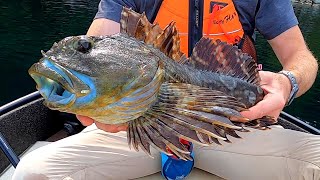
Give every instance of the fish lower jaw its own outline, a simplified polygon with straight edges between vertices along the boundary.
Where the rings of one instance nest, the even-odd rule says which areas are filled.
[[[51,109],[56,109],[65,108],[71,106],[75,101],[77,97],[76,94],[71,92],[67,90],[59,84],[53,81],[47,81],[50,83],[43,83],[40,87],[38,83],[37,89],[44,98],[45,99],[44,104]]]
[[[58,96],[58,98],[54,98],[57,99],[61,99],[59,100],[54,100],[54,101],[47,99],[45,99],[44,104],[49,108],[53,110],[58,110],[63,111],[63,109],[66,109],[72,106],[74,103],[76,99],[76,95],[75,94],[71,94],[68,98],[62,98]],[[58,95],[52,95],[51,97],[52,99],[52,96],[56,96]]]

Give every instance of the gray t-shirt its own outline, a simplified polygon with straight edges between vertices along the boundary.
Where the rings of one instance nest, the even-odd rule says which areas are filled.
[[[290,28],[298,24],[297,18],[296,17],[290,0],[253,0],[249,1],[239,0],[233,0],[234,3],[237,10],[244,30],[248,35],[252,35],[255,28],[268,40],[272,39]],[[123,6],[131,8],[135,11],[139,13],[145,12],[150,22],[154,19],[161,4],[162,0],[101,0],[99,6],[95,19],[100,18],[106,18],[118,22],[120,21],[120,15]]]

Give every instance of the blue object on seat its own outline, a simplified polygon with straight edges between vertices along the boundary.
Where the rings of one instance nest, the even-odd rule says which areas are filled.
[[[163,153],[161,153],[162,167],[162,176],[166,178],[168,180],[181,180],[188,176],[191,172],[194,166],[194,155],[192,142],[190,147],[191,151],[191,156],[193,160],[187,160],[187,161],[180,159],[174,158],[176,157],[169,156]]]

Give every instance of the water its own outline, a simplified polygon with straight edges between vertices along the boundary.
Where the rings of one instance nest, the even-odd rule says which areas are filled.
[[[317,59],[320,60],[320,48],[319,44],[320,40],[320,6],[314,6],[298,4],[294,4],[294,9],[297,17],[299,21],[299,25],[301,29],[307,43],[310,49]],[[297,117],[318,128],[320,128],[320,77],[319,72],[316,81],[311,89],[307,93],[300,97],[294,100],[292,104],[283,110]],[[276,71],[280,71],[282,68],[271,48],[267,42],[263,39],[261,35],[257,35],[257,47],[259,62],[263,63],[264,70]]]
[[[4,104],[29,93],[35,91],[34,81],[28,75],[27,71],[29,67],[41,57],[40,50],[47,50],[52,46],[53,42],[57,41],[67,36],[85,34],[97,10],[98,1],[84,0],[42,1],[44,0],[15,0],[11,1],[0,1],[0,45],[1,49],[0,58],[0,75],[1,79],[0,100],[0,105]]]
[[[54,41],[57,41],[67,36],[74,35],[85,34],[97,10],[98,0],[94,1],[88,0],[65,0],[61,1],[43,0],[14,0],[10,1],[0,1],[0,47],[1,51],[0,56],[0,75],[1,79],[0,92],[0,105],[2,105],[36,90],[35,84],[26,71],[33,63],[38,61],[41,56],[40,50],[48,50]],[[311,124],[320,128],[320,81],[320,75],[318,75],[317,81],[308,93],[294,101],[292,105],[284,110],[285,111]],[[320,59],[319,43],[320,39],[320,34],[318,30],[320,27],[320,6],[301,5],[295,4],[295,11],[300,23],[305,39],[314,55]],[[280,71],[281,67],[270,47],[267,42],[258,34],[257,46],[259,61],[263,63],[265,69],[273,71]]]

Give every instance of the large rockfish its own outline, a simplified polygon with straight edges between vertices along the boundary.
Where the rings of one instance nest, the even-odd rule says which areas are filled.
[[[138,146],[150,155],[150,145],[163,152],[170,154],[166,150],[167,146],[175,154],[183,159],[190,159],[189,151],[179,142],[179,138],[203,145],[217,143],[221,140],[228,141],[227,135],[238,137],[236,130],[244,130],[244,125],[263,129],[275,121],[268,117],[246,123],[233,123],[232,121],[247,121],[239,112],[248,109],[264,98],[264,93],[260,86],[260,80],[255,62],[252,58],[235,47],[218,40],[214,41],[204,37],[198,42],[193,50],[191,57],[187,58],[180,50],[179,37],[175,24],[171,23],[163,30],[156,24],[150,24],[145,15],[138,14],[124,7],[121,17],[121,32],[115,35],[98,37],[88,36],[78,36],[68,37],[53,45],[49,51],[43,53],[43,57],[29,69],[29,73],[37,84],[37,88],[45,99],[45,105],[52,109],[87,116],[106,124],[116,124],[128,122],[129,126],[127,133],[129,145],[138,151]]]

